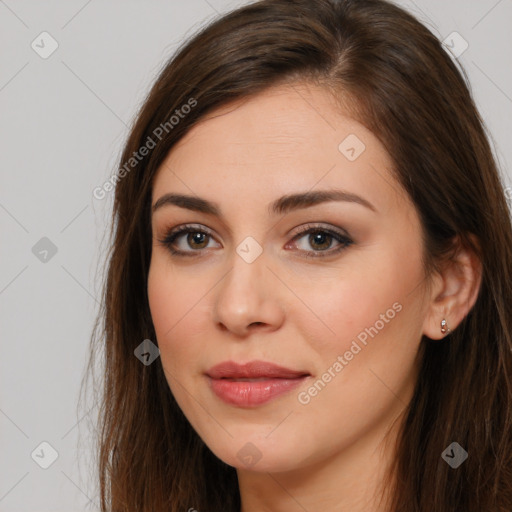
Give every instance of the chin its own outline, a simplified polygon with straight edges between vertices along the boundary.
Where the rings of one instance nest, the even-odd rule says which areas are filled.
[[[279,449],[274,443],[264,439],[260,441],[247,435],[245,438],[237,437],[229,441],[227,445],[215,447],[212,451],[217,457],[227,464],[239,470],[251,471],[260,473],[267,472],[275,473],[282,472],[287,472],[300,466],[300,460],[295,460],[297,455],[297,447],[288,447],[279,442]]]

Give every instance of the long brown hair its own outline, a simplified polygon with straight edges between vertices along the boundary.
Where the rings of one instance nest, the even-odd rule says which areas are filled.
[[[420,346],[420,374],[401,430],[396,457],[396,482],[392,489],[392,512],[454,512],[510,512],[512,508],[512,311],[512,228],[502,181],[487,138],[488,134],[472,98],[466,74],[445,51],[437,38],[413,16],[386,0],[263,0],[221,16],[183,45],[163,68],[136,118],[122,155],[116,184],[107,277],[103,288],[102,305],[91,339],[90,371],[97,356],[104,364],[97,392],[101,399],[97,450],[102,511],[142,512],[198,510],[239,512],[240,502],[236,470],[216,458],[191,427],[171,394],[159,359],[146,367],[133,353],[145,338],[157,342],[147,299],[147,280],[152,244],[150,215],[152,179],[165,156],[190,128],[216,108],[282,82],[311,81],[324,86],[335,95],[352,116],[373,132],[390,152],[397,180],[414,201],[423,224],[427,275],[449,254],[455,236],[475,251],[482,263],[482,280],[476,304],[455,331],[439,344],[424,338]],[[468,452],[469,457],[458,469],[452,469],[440,456],[454,440]],[[152,147],[146,155],[131,161],[143,146]]]

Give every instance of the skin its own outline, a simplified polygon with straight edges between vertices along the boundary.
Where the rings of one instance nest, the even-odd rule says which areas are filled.
[[[152,204],[169,192],[198,196],[219,204],[223,218],[170,205],[157,209],[152,216],[153,246],[148,281],[148,296],[162,363],[169,386],[189,422],[216,456],[237,469],[243,512],[324,510],[385,511],[387,500],[379,501],[386,471],[394,455],[397,430],[414,388],[418,373],[417,354],[422,335],[441,340],[440,322],[444,317],[453,331],[473,305],[478,289],[478,265],[472,254],[461,249],[457,263],[427,281],[421,261],[422,250],[421,225],[413,203],[391,175],[392,161],[385,147],[362,125],[339,110],[328,93],[317,85],[300,84],[275,86],[255,96],[231,104],[202,119],[172,150],[154,178]],[[260,406],[247,409],[226,404],[210,391],[204,372],[226,359],[243,363],[256,358],[312,374],[302,386]],[[268,214],[268,205],[282,195],[313,190],[343,189],[370,201],[376,211],[353,202],[331,201],[279,215]],[[347,351],[360,334],[385,315],[387,320],[347,363],[306,405],[298,400]],[[175,241],[175,247],[196,256],[175,256],[161,242],[168,229],[192,222],[210,230],[212,237],[187,239],[186,232]],[[353,243],[336,253],[335,249],[344,246],[334,238],[320,239],[296,231],[308,223],[322,229],[344,229]],[[365,144],[365,150],[352,162],[337,147],[351,133]],[[264,251],[250,264],[235,249],[250,235]],[[254,445],[257,461],[251,464],[236,454],[249,450],[247,443]],[[386,314],[394,306],[400,309],[391,320]],[[326,254],[331,255],[309,259],[306,254]]]

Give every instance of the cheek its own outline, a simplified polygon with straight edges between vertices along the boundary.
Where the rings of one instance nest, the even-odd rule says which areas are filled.
[[[192,265],[188,268],[171,266],[164,255],[157,255],[151,263],[148,278],[148,299],[159,348],[161,361],[169,385],[178,402],[187,401],[187,395],[180,384],[191,389],[195,384],[194,379],[207,368],[210,355],[206,349],[211,337],[211,294],[217,280],[215,275],[209,276],[199,272]]]
[[[306,305],[310,313],[300,315],[296,313],[296,320],[299,320],[306,331],[315,326],[315,339],[324,340],[326,344],[332,343],[333,338],[342,342],[349,339],[359,331],[379,318],[379,313],[384,312],[400,297],[395,274],[388,265],[381,271],[374,266],[370,268],[367,264],[360,262],[357,267],[352,267],[348,273],[342,269],[337,277],[333,274],[320,278],[306,280],[298,278],[293,288]]]
[[[165,272],[161,264],[152,261],[150,267],[148,278],[148,298],[152,319],[159,341],[164,341],[164,334],[172,330],[173,326],[177,321],[180,308],[180,304],[173,290],[176,284],[169,274]]]
[[[411,390],[414,374],[414,363],[419,341],[419,295],[411,292],[421,279],[422,269],[419,260],[415,260],[412,253],[409,262],[405,262],[395,253],[381,251],[378,263],[370,265],[368,261],[359,261],[361,272],[354,271],[340,279],[337,283],[324,286],[321,293],[310,286],[302,289],[310,307],[324,322],[314,322],[318,327],[314,333],[310,315],[295,315],[301,322],[300,331],[308,334],[310,344],[314,351],[315,381],[301,391],[300,403],[305,405],[301,412],[316,417],[327,437],[336,439],[343,430],[347,439],[358,436],[373,424],[401,405],[401,399],[405,401]]]
[[[148,299],[153,323],[158,341],[162,361],[164,368],[173,369],[179,368],[181,363],[185,363],[184,359],[195,350],[193,341],[197,323],[193,322],[194,316],[201,307],[201,299],[207,291],[201,288],[201,283],[172,271],[172,267],[158,261],[151,263],[148,279]]]
[[[204,282],[191,272],[177,271],[175,267],[167,262],[165,256],[155,255],[151,262],[148,277],[148,297],[151,313],[156,330],[165,337],[170,337],[183,321],[187,322],[187,317],[194,314],[195,307],[200,306],[200,302],[207,292],[207,287]]]
[[[416,338],[420,338],[421,320],[420,297],[423,272],[419,248],[405,248],[389,245],[388,247],[376,246],[374,251],[367,251],[360,257],[355,257],[347,273],[341,272],[339,279],[332,279],[332,275],[313,280],[298,280],[294,288],[307,305],[310,313],[302,314],[295,313],[295,321],[300,323],[299,330],[306,335],[324,365],[354,347],[353,342],[357,341],[366,357],[357,356],[360,365],[370,361],[393,366],[386,355],[391,351],[402,356],[394,358],[398,366],[401,358],[410,359],[417,348]],[[409,254],[406,259],[402,254]]]

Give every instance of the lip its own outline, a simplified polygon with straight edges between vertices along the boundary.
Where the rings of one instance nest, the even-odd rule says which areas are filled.
[[[242,365],[232,361],[226,361],[215,366],[206,372],[211,389],[220,399],[229,404],[241,407],[254,407],[267,402],[282,394],[290,391],[301,384],[307,378],[311,376],[308,372],[289,369],[269,362],[261,361],[252,361]]]
[[[267,377],[271,379],[275,379],[279,378],[286,379],[291,379],[310,374],[306,371],[300,371],[294,370],[268,362],[258,360],[254,360],[244,364],[240,364],[233,361],[226,361],[212,367],[205,373],[210,377],[214,379],[228,378],[229,379],[254,378],[260,378]]]

